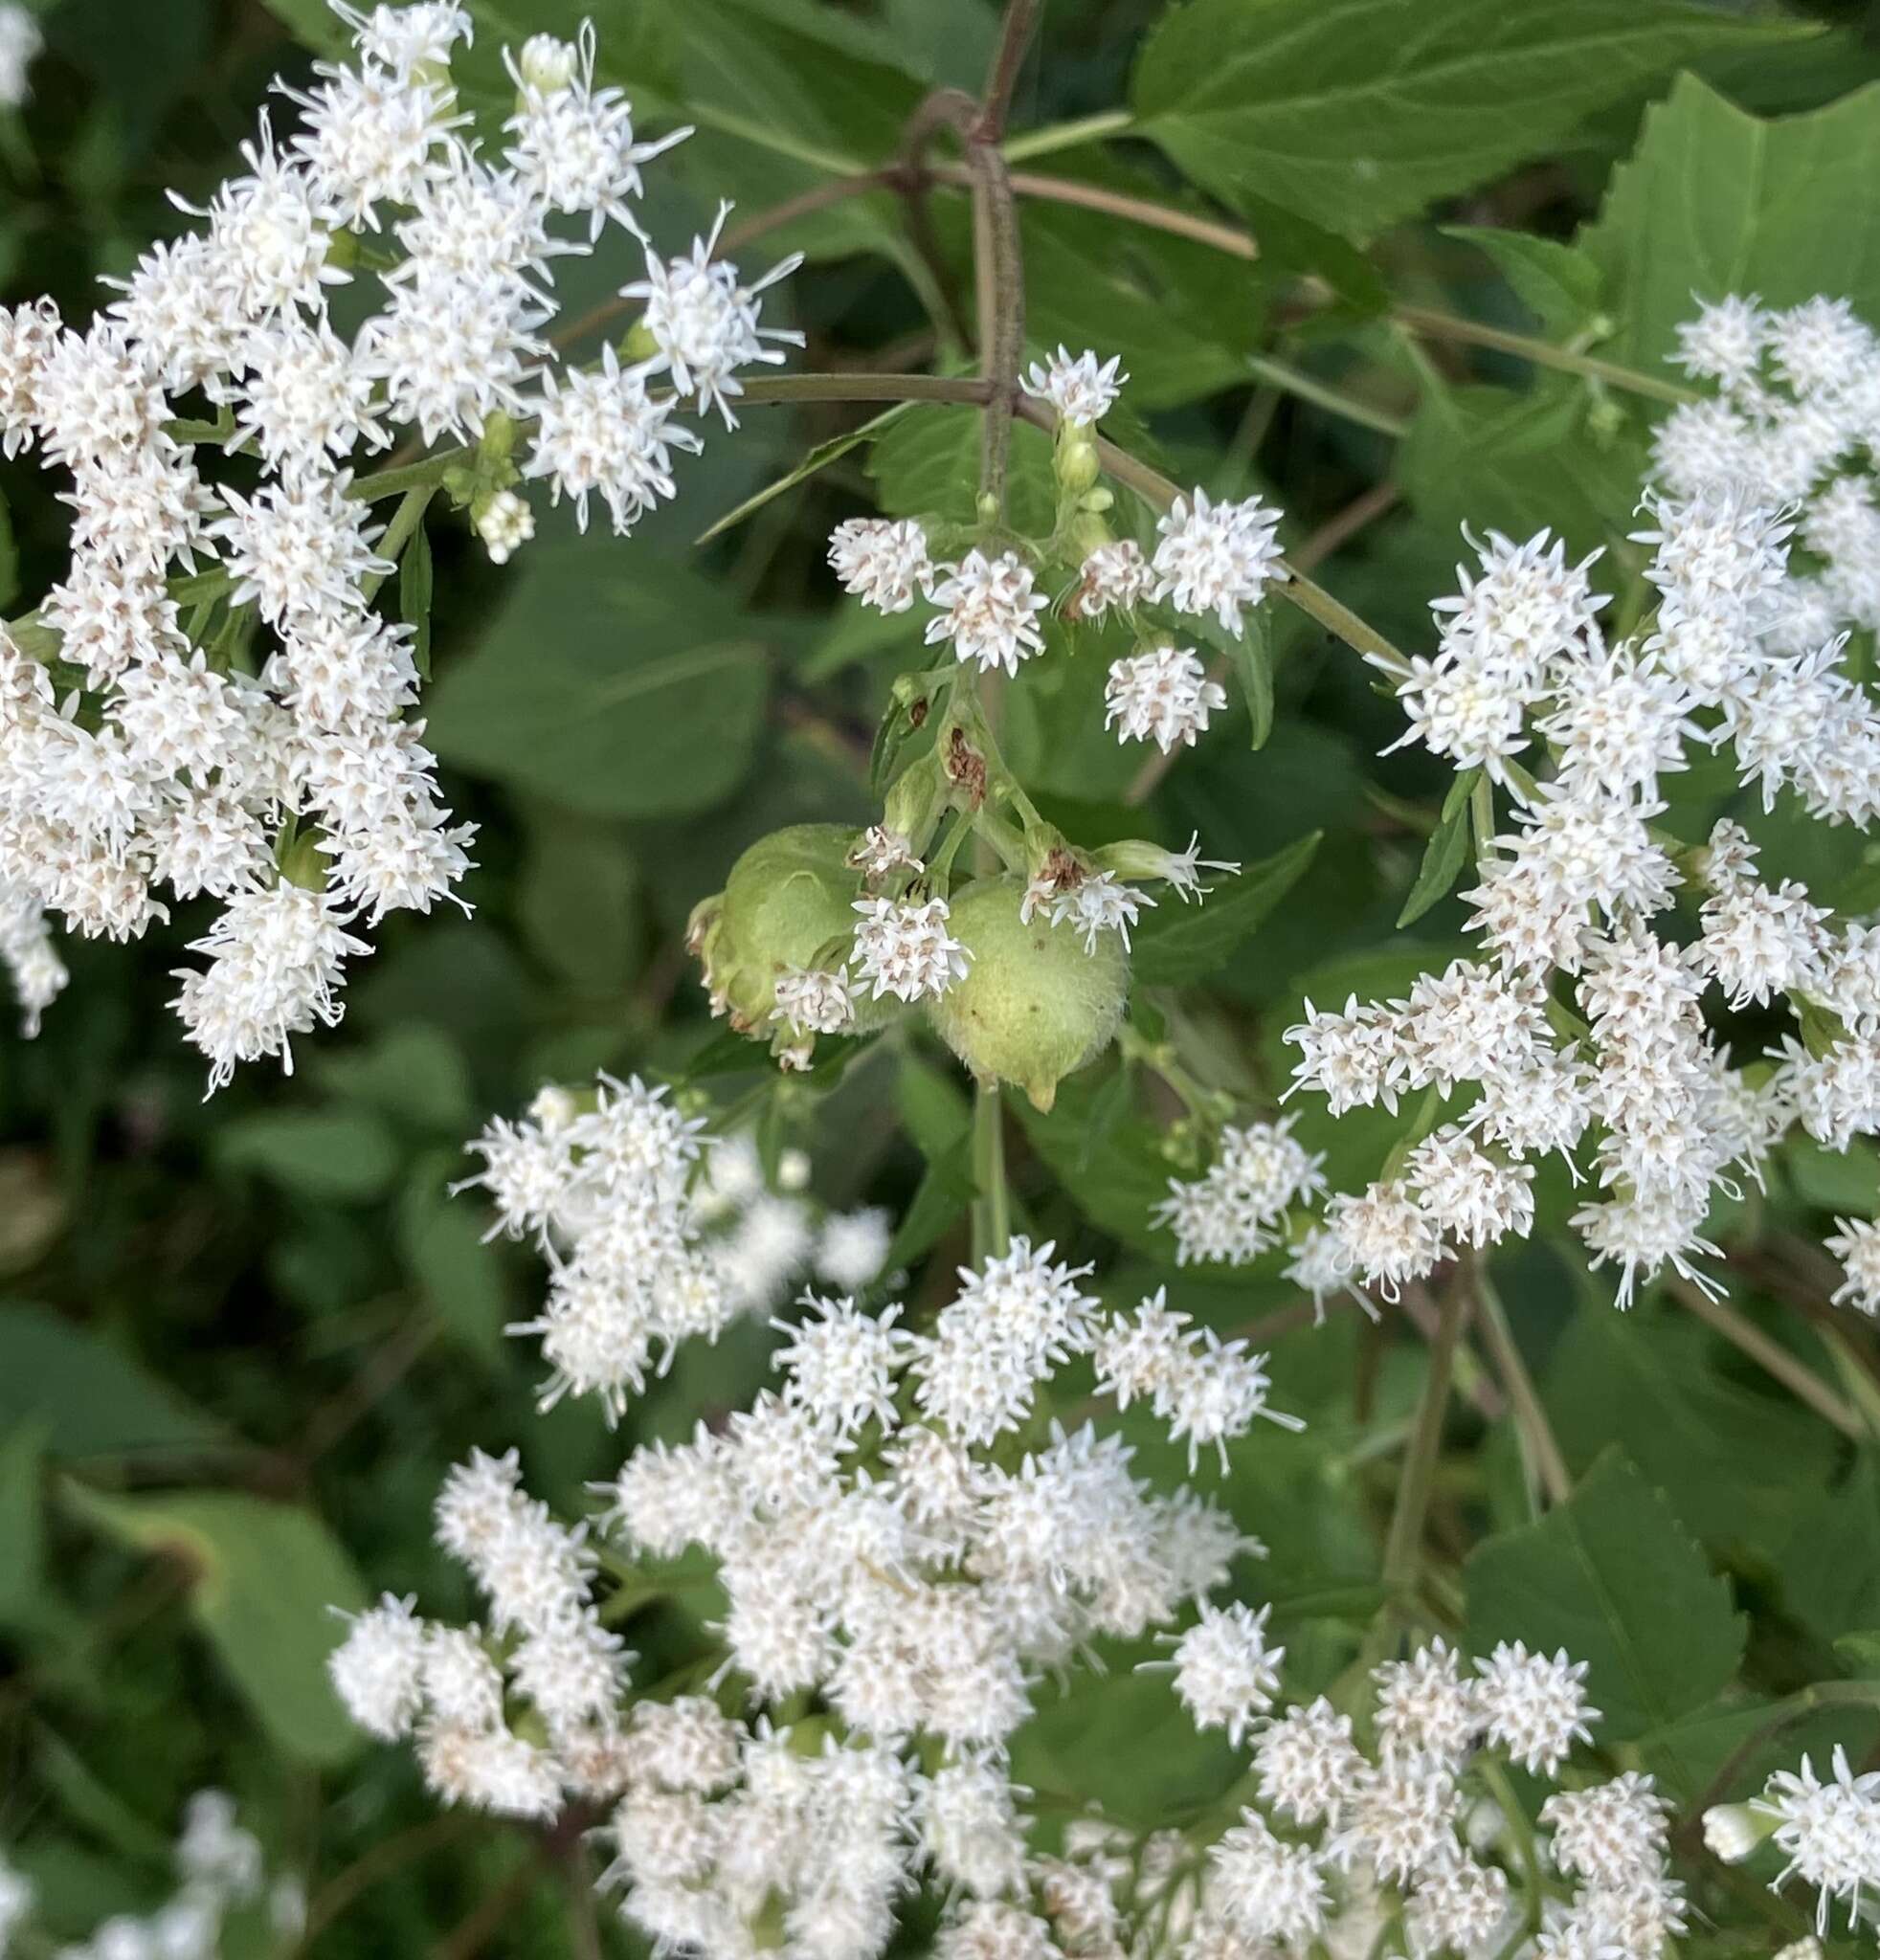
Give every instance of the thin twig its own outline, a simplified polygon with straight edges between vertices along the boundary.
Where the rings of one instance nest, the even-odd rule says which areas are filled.
[[[1737,1310],[1712,1298],[1699,1287],[1680,1280],[1672,1280],[1667,1288],[1672,1297],[1755,1362],[1809,1407],[1850,1437],[1861,1438],[1867,1432],[1858,1415],[1807,1367]]]
[[[1434,1472],[1439,1458],[1456,1352],[1472,1300],[1472,1277],[1468,1264],[1461,1263],[1440,1300],[1438,1325],[1429,1345],[1427,1373],[1418,1407],[1411,1441],[1403,1462],[1383,1554],[1382,1582],[1393,1597],[1408,1592],[1417,1575]]]
[[[1478,1323],[1484,1342],[1507,1393],[1515,1419],[1524,1456],[1548,1503],[1558,1504],[1571,1496],[1573,1479],[1533,1379],[1512,1334],[1502,1301],[1485,1270],[1477,1270]]]

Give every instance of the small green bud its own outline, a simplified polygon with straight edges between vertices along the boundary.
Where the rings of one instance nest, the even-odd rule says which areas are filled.
[[[1061,1079],[1092,1061],[1108,1047],[1121,1021],[1129,985],[1128,959],[1118,934],[1100,932],[1092,954],[1070,924],[1051,925],[1041,912],[1027,924],[1019,915],[1026,881],[1015,876],[977,880],[951,902],[949,929],[973,956],[967,976],[928,1006],[936,1031],[975,1076],[1018,1083],[1040,1110],[1051,1109]]]
[[[1114,494],[1107,487],[1100,486],[1085,492],[1079,501],[1078,507],[1080,511],[1095,514],[1106,513],[1114,506]]]
[[[279,871],[283,880],[303,889],[320,893],[326,888],[329,858],[319,847],[323,834],[316,826],[299,832],[281,853],[279,859]]]
[[[1076,499],[1089,492],[1099,479],[1100,468],[1096,448],[1083,430],[1065,422],[1060,422],[1053,464],[1057,481],[1065,498]]]
[[[362,240],[359,233],[337,228],[329,234],[325,256],[326,263],[338,270],[350,271],[361,261]]]
[[[643,319],[635,323],[622,339],[619,345],[621,359],[628,365],[636,365],[656,358],[660,352],[658,343]]]
[[[999,502],[996,496],[989,492],[979,496],[975,505],[976,514],[982,523],[990,524],[996,522],[1000,514]]]

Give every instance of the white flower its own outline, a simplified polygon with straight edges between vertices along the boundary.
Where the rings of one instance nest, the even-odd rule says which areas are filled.
[[[691,255],[665,261],[647,251],[647,279],[621,288],[622,296],[645,301],[641,323],[656,345],[681,396],[696,396],[701,411],[716,406],[727,429],[738,426],[729,403],[743,391],[735,370],[753,364],[779,365],[786,358],[781,348],[764,345],[768,340],[801,346],[804,336],[796,330],[761,326],[761,294],[801,265],[801,255],[791,256],[749,286],[740,282],[735,265],[712,258],[731,206],[723,203],[708,237],[695,240]]]
[[[1258,604],[1268,583],[1285,576],[1276,536],[1280,513],[1256,497],[1240,502],[1211,502],[1204,491],[1197,489],[1190,500],[1177,497],[1157,524],[1159,540],[1153,555],[1154,597],[1171,602],[1178,611],[1197,615],[1215,614],[1223,630],[1238,638],[1242,631],[1242,610]]]
[[[379,1738],[392,1741],[409,1732],[420,1705],[420,1680],[426,1634],[425,1623],[414,1616],[412,1599],[400,1601],[387,1593],[380,1605],[348,1618],[349,1629],[345,1640],[328,1657],[328,1671],[334,1688],[354,1721]]]
[[[779,974],[774,984],[774,1002],[772,1018],[797,1034],[840,1034],[849,1030],[853,1022],[853,1006],[847,975],[843,969],[792,968]]]
[[[1222,1836],[1210,1852],[1208,1899],[1240,1937],[1259,1949],[1303,1950],[1325,1930],[1331,1895],[1311,1846],[1288,1844],[1277,1838],[1256,1812],[1242,1810],[1242,1822]]]
[[[1148,597],[1153,584],[1153,571],[1136,542],[1127,539],[1097,546],[1083,562],[1079,583],[1066,604],[1073,616],[1099,618],[1112,608],[1130,610]]]
[[[910,610],[916,593],[925,593],[931,586],[933,571],[923,528],[912,520],[893,521],[859,518],[841,522],[831,535],[828,560],[846,590],[887,615]]]
[[[1732,294],[1713,303],[1701,304],[1697,316],[1678,325],[1676,361],[1690,375],[1719,382],[1729,391],[1742,389],[1755,378],[1769,336],[1770,318],[1756,298]]]
[[[32,10],[15,2],[0,8],[0,107],[15,109],[25,102],[29,94],[26,70],[43,46],[43,38]]]
[[[553,501],[565,494],[574,501],[578,525],[586,528],[589,495],[597,493],[609,508],[615,535],[626,535],[645,513],[676,494],[671,473],[672,451],[699,452],[700,440],[688,428],[671,421],[671,404],[651,399],[644,386],[645,367],[622,369],[609,345],[598,370],[571,369],[545,375],[538,426],[523,472],[526,478],[548,479]]]
[[[1869,1219],[1835,1218],[1836,1231],[1824,1238],[1824,1249],[1843,1262],[1844,1280],[1831,1296],[1834,1303],[1850,1305],[1869,1317],[1880,1317],[1880,1226]]]
[[[1086,952],[1094,955],[1098,934],[1108,929],[1118,933],[1127,951],[1130,945],[1130,930],[1136,923],[1142,906],[1154,907],[1156,902],[1147,894],[1119,881],[1114,873],[1104,872],[1085,878],[1066,891],[1052,890],[1049,918],[1053,925],[1067,924],[1082,937]],[[1029,905],[1033,892],[1027,887],[1026,902]]]
[[[1830,1781],[1821,1781],[1804,1754],[1799,1771],[1779,1771],[1771,1777],[1763,1794],[1753,1801],[1750,1809],[1774,1821],[1773,1837],[1790,1860],[1778,1883],[1793,1875],[1818,1890],[1817,1934],[1825,1936],[1830,1904],[1837,1899],[1846,1900],[1850,1927],[1856,1922],[1863,1887],[1880,1884],[1880,1773],[1853,1774],[1843,1748],[1837,1745],[1832,1753]]]
[[[1225,688],[1207,678],[1205,669],[1194,650],[1168,645],[1111,663],[1106,690],[1106,725],[1119,722],[1119,740],[1154,740],[1164,754],[1180,742],[1192,746],[1208,725],[1211,714],[1227,706]]]
[[[943,993],[967,974],[971,954],[946,931],[951,910],[944,899],[933,898],[920,903],[898,903],[884,897],[856,901],[852,908],[862,916],[854,936],[854,962],[860,982],[872,981],[871,997],[878,1000],[889,992],[907,1002]]]
[[[474,515],[474,526],[493,564],[505,565],[519,547],[533,537],[535,529],[534,514],[527,502],[513,491],[505,489],[492,494]]]
[[[1173,1662],[1176,1692],[1197,1726],[1225,1728],[1230,1744],[1238,1747],[1252,1722],[1270,1708],[1279,1686],[1279,1670],[1286,1649],[1267,1644],[1264,1632],[1270,1608],[1255,1613],[1238,1603],[1221,1610],[1203,1606],[1197,1623],[1175,1641]]]
[[[1096,353],[1085,351],[1074,357],[1062,345],[1047,364],[1034,363],[1020,384],[1026,394],[1049,402],[1065,421],[1078,428],[1094,424],[1108,412],[1130,377],[1120,370],[1120,360],[1114,356],[1100,365]]]
[[[1322,1697],[1308,1704],[1296,1706],[1276,1717],[1258,1733],[1254,1743],[1255,1768],[1262,1800],[1302,1827],[1334,1819],[1357,1788],[1365,1761],[1354,1741],[1352,1717],[1339,1713]]]
[[[1590,1723],[1598,1719],[1598,1712],[1587,1704],[1581,1685],[1588,1664],[1572,1662],[1562,1650],[1550,1659],[1518,1641],[1499,1643],[1488,1658],[1475,1662],[1481,1678],[1477,1692],[1488,1742],[1505,1749],[1531,1773],[1553,1773],[1577,1741],[1591,1742]]]
[[[833,1214],[824,1220],[813,1256],[817,1276],[842,1290],[852,1292],[863,1289],[880,1277],[893,1240],[891,1215],[881,1208],[867,1207],[851,1212]]]
[[[958,565],[935,568],[947,575],[934,583],[929,597],[943,612],[927,623],[925,643],[951,640],[958,660],[976,663],[983,672],[1000,666],[1014,676],[1020,661],[1042,650],[1044,642],[1034,618],[1049,602],[1034,589],[1032,571],[1017,554],[1008,551],[992,560],[974,548]]]

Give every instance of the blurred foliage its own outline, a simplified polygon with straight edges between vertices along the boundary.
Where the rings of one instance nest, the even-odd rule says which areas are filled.
[[[676,1436],[761,1379],[767,1336],[685,1354],[611,1437],[583,1409],[535,1414],[529,1354],[503,1338],[539,1277],[447,1192],[466,1134],[551,1078],[684,1068],[713,1036],[682,940],[686,912],[752,837],[790,821],[867,819],[870,736],[917,636],[839,600],[821,554],[840,517],[970,507],[978,435],[971,412],[918,407],[879,419],[833,409],[752,411],[629,545],[575,535],[564,512],[504,574],[450,521],[436,525],[431,727],[456,806],[483,824],[472,915],[388,924],[337,1036],[302,1043],[291,1079],[248,1072],[211,1103],[163,1006],[191,916],[132,948],[73,946],[74,984],[37,1041],[0,1047],[0,1837],[36,1877],[56,1927],[161,1893],[168,1826],[193,1788],[231,1788],[280,1865],[309,1873],[312,1953],[580,1952],[580,1864],[511,1830],[433,1814],[405,1752],[361,1748],[324,1683],[328,1608],[387,1590],[461,1605],[463,1581],[430,1545],[428,1508],[444,1467],[473,1445],[522,1447],[530,1489],[571,1510],[634,1436]],[[1016,102],[1024,132],[1114,112],[1124,143],[1030,144],[1054,175],[1252,223],[1273,249],[1255,263],[1083,209],[1028,204],[1023,233],[1032,339],[1121,353],[1148,454],[1217,494],[1276,494],[1295,546],[1383,481],[1398,492],[1320,576],[1401,644],[1421,645],[1463,521],[1623,549],[1649,407],[1586,380],[1398,330],[1385,296],[1648,366],[1696,290],[1753,287],[1774,303],[1837,291],[1880,317],[1880,53],[1861,7],[1792,14],[1613,0],[1056,0]],[[1438,1481],[1437,1531],[1455,1550],[1453,1620],[1479,1640],[1513,1634],[1588,1658],[1609,1741],[1692,1798],[1776,1701],[1814,1679],[1880,1672],[1880,1477],[1874,1341],[1816,1310],[1824,1217],[1877,1208],[1874,1152],[1836,1159],[1799,1146],[1730,1220],[1739,1309],[1845,1392],[1863,1439],[1830,1429],[1668,1300],[1624,1320],[1544,1237],[1494,1271],[1578,1487],[1535,1523],[1505,1409],[1487,1396],[1459,1420]],[[1278,1036],[1304,1000],[1397,991],[1456,951],[1466,830],[1428,757],[1379,754],[1398,729],[1359,664],[1290,612],[1273,622],[1270,729],[1256,751],[1243,705],[1155,791],[1151,833],[1255,866],[1238,892],[1143,930],[1138,1021],[1175,1025],[1235,1095],[1270,1101],[1288,1073]],[[1336,1677],[1376,1604],[1377,1540],[1420,1367],[1418,1344],[1340,1314],[1315,1331],[1274,1279],[1178,1274],[1146,1214],[1170,1171],[1155,1095],[1114,1058],[1013,1125],[1021,1219],[1082,1257],[1122,1246],[1117,1294],[1159,1283],[1204,1323],[1271,1343],[1277,1400],[1311,1425],[1238,1447],[1219,1492],[1271,1553],[1251,1583],[1272,1595],[1301,1693]],[[277,70],[295,79],[336,33],[315,0],[58,0],[28,108],[0,134],[0,266],[11,301],[48,291],[80,319],[112,276],[227,172]],[[931,84],[976,85],[996,20],[985,0],[593,0],[606,67],[651,119],[699,124],[656,193],[656,231],[706,223],[722,191],[750,211],[893,154],[905,117]],[[964,1104],[945,1058],[900,1038],[772,1097],[772,1133],[810,1148],[821,1195],[906,1208],[902,1256],[924,1298],[962,1256]],[[939,266],[924,265],[885,191],[817,212],[775,234],[811,262],[787,290],[816,369],[951,361],[949,296],[966,286],[963,200],[938,199]],[[1234,1767],[1122,1653],[1067,1699],[1042,1687],[1018,1778],[1098,1794],[1128,1821],[1219,1797]],[[1102,734],[1098,642],[1011,691],[1007,754],[1054,819],[1091,841],[1144,825],[1121,808],[1139,763]],[[1779,809],[1754,820],[1768,868],[1858,909],[1880,896],[1871,848]],[[0,573],[11,600],[59,574],[63,507],[34,472],[8,469]],[[1376,1174],[1402,1124],[1303,1109],[1299,1128],[1342,1187]],[[500,96],[502,40],[574,22],[573,0],[483,3],[467,86]],[[631,276],[619,233],[565,278],[571,318]],[[1729,784],[1692,769],[1667,822],[1694,838],[1727,803]],[[681,1598],[635,1622],[634,1642],[657,1657],[712,1606]],[[690,543],[822,444],[819,465],[699,550]],[[1014,504],[1050,499],[1046,444],[1018,431]],[[1399,40],[1415,7],[1433,24],[1407,71]],[[1336,301],[1305,315],[1289,300],[1303,273]],[[1277,355],[1307,379],[1304,393],[1255,368]]]

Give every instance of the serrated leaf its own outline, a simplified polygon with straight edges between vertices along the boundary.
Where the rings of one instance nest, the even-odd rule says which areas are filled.
[[[224,1491],[185,1492],[155,1497],[115,1497],[75,1483],[65,1486],[74,1508],[90,1524],[124,1544],[183,1560],[190,1572],[189,1597],[191,1613],[262,1725],[288,1754],[312,1763],[334,1764],[355,1753],[363,1741],[334,1696],[325,1675],[325,1659],[345,1631],[333,1609],[357,1612],[365,1603],[364,1588],[350,1563],[321,1521],[309,1511]]]
[[[428,742],[443,759],[585,813],[620,817],[685,814],[712,806],[737,786],[750,758],[767,695],[767,657],[760,628],[726,590],[683,565],[609,549],[597,539],[531,551],[493,626],[470,657],[454,661],[428,698]]]
[[[1324,834],[1314,831],[1267,858],[1247,866],[1234,880],[1214,890],[1204,902],[1182,907],[1168,894],[1153,915],[1144,920],[1133,935],[1130,968],[1134,980],[1141,985],[1187,985],[1217,970],[1260,924],[1304,874]]]
[[[1428,840],[1416,880],[1396,923],[1399,930],[1420,918],[1451,890],[1467,858],[1470,829],[1469,798],[1482,772],[1478,766],[1458,773],[1444,800],[1439,823]]]
[[[54,1455],[66,1460],[208,1449],[229,1442],[228,1433],[111,1342],[37,1305],[15,1303],[0,1307],[0,1428],[10,1429],[28,1419],[44,1419],[49,1425],[48,1446]]]
[[[1169,12],[1142,48],[1130,91],[1138,127],[1199,183],[1231,202],[1243,190],[1257,191],[1332,230],[1362,237],[1546,150],[1595,108],[1704,53],[1791,39],[1799,30],[1659,0],[1192,0]]]
[[[1531,233],[1503,228],[1443,226],[1443,234],[1472,245],[1485,254],[1551,336],[1564,338],[1583,329],[1599,309],[1601,280],[1599,264],[1588,253],[1565,243]]]
[[[1624,1742],[1669,1724],[1709,1702],[1734,1680],[1744,1643],[1744,1623],[1734,1611],[1728,1583],[1716,1577],[1661,1494],[1614,1448],[1601,1457],[1566,1503],[1533,1525],[1491,1537],[1476,1548],[1465,1566],[1468,1647],[1483,1655],[1502,1640],[1523,1640],[1531,1650],[1559,1650],[1589,1665],[1585,1692],[1600,1712],[1601,1743]]]
[[[1673,348],[1676,325],[1693,315],[1697,301],[1755,292],[1767,304],[1785,307],[1821,293],[1846,298],[1865,318],[1880,317],[1880,215],[1870,190],[1880,172],[1880,84],[1872,84],[1810,114],[1766,120],[1745,113],[1692,76],[1683,76],[1664,102],[1648,110],[1635,155],[1614,173],[1599,220],[1581,235],[1581,243],[1603,271],[1608,306],[1622,322],[1616,341],[1599,351],[1634,366],[1654,369]]]
[[[848,454],[873,440],[915,405],[908,403],[896,404],[853,430],[814,446],[794,469],[750,496],[716,521],[694,541],[701,546],[744,522],[749,517]]]

